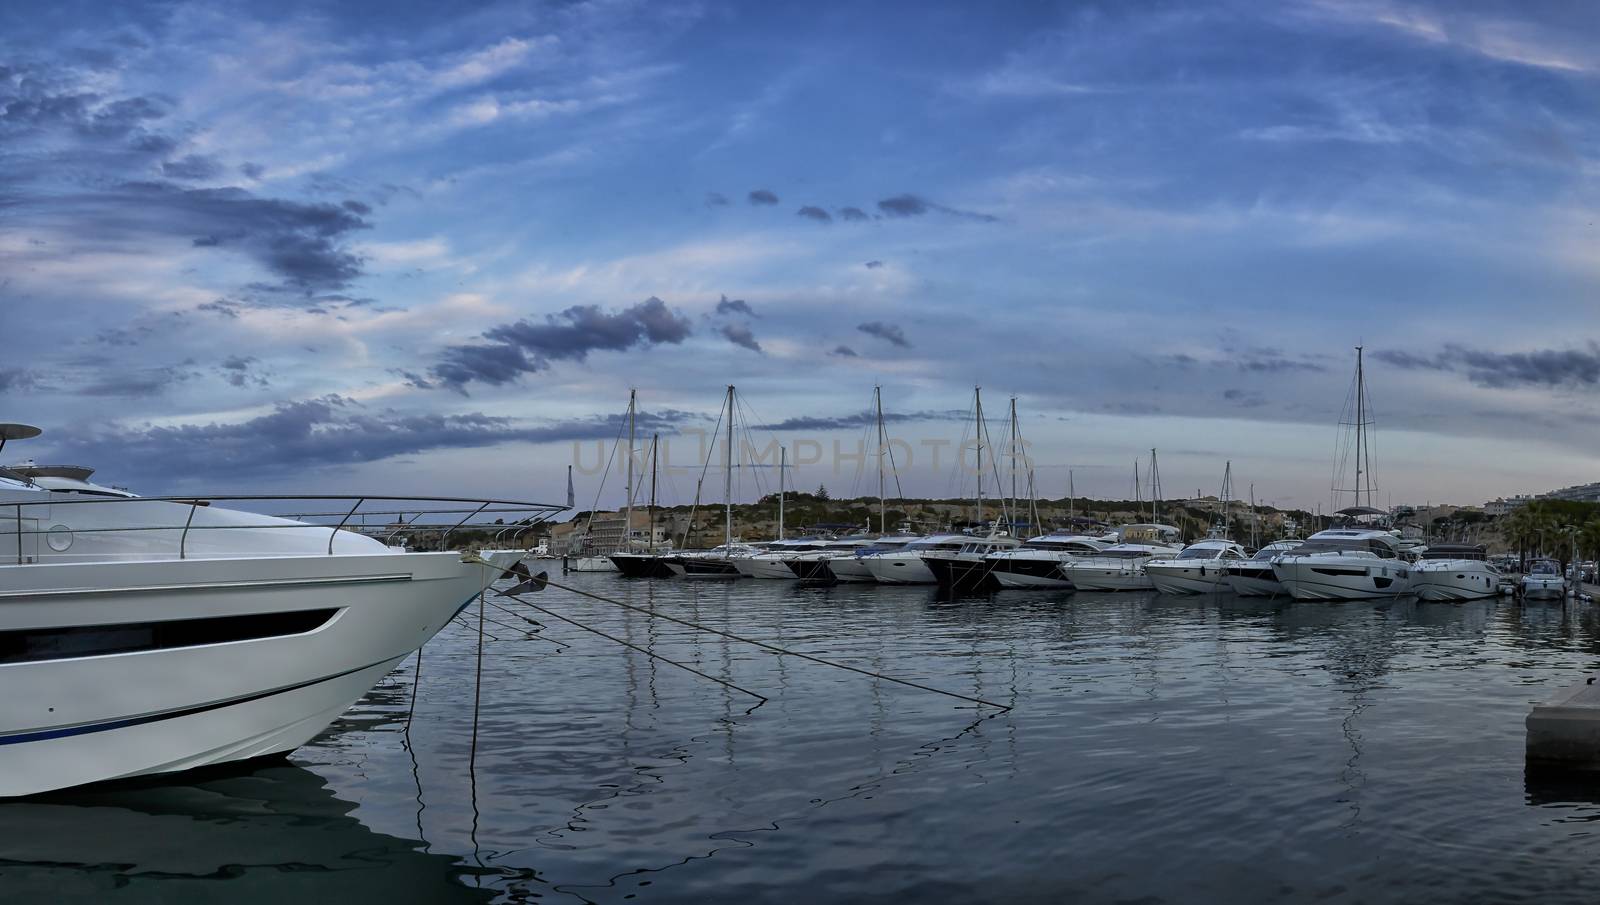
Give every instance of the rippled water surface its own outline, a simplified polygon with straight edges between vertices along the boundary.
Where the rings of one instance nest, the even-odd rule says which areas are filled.
[[[6,901],[728,901],[926,901],[1241,902],[1592,901],[1600,870],[1600,779],[1536,780],[1524,775],[1523,722],[1530,704],[1597,667],[1596,619],[1589,606],[1298,603],[1128,595],[1009,592],[950,601],[922,588],[803,588],[780,582],[688,583],[573,574],[571,584],[689,620],[1015,708],[1006,713],[751,647],[553,588],[529,598],[549,610],[768,698],[759,700],[507,600],[487,609],[479,686],[475,607],[402,667],[319,739],[283,764],[128,787],[106,787],[0,806],[0,893]]]

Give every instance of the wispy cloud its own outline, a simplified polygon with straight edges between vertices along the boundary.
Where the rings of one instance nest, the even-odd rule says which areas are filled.
[[[594,351],[620,351],[659,344],[679,344],[693,332],[690,319],[669,308],[661,299],[653,297],[628,308],[609,312],[592,305],[575,306],[545,318],[543,322],[520,321],[491,328],[483,334],[486,343],[453,346],[445,350],[441,361],[432,368],[431,374],[442,385],[461,391],[471,382],[499,385],[513,381],[525,374],[547,370],[554,361],[583,361]]]
[[[911,344],[900,327],[880,321],[872,321],[858,325],[857,329],[863,333],[881,339],[901,348],[910,348]]]
[[[1584,73],[1595,71],[1597,58],[1591,43],[1574,39],[1571,30],[1552,29],[1526,19],[1492,17],[1464,9],[1374,0],[1347,2],[1316,1],[1307,5],[1316,15],[1328,19],[1383,28],[1426,43],[1449,46],[1497,61],[1562,72]]]
[[[715,313],[719,315],[741,315],[753,317],[755,313],[749,304],[744,299],[730,299],[724,294],[720,298],[715,308]]]
[[[1431,370],[1464,374],[1473,383],[1497,389],[1524,387],[1560,387],[1579,388],[1600,385],[1600,344],[1592,342],[1585,348],[1563,349],[1544,349],[1520,352],[1493,352],[1449,344],[1433,356],[1423,356],[1403,350],[1381,350],[1374,353],[1376,360],[1407,370]]]
[[[763,352],[762,348],[749,327],[742,324],[725,324],[720,327],[718,332],[731,343],[737,346],[759,353]]]
[[[387,409],[372,409],[349,397],[333,396],[279,403],[269,413],[241,420],[157,426],[120,423],[70,432],[54,446],[70,460],[105,463],[102,471],[118,480],[135,479],[162,483],[301,474],[314,468],[341,468],[442,449],[471,449],[511,442],[541,443],[614,438],[622,416],[617,414],[583,419],[534,423],[478,412],[409,414]],[[661,429],[701,420],[697,414],[669,410],[637,413],[636,424],[647,430]]]
[[[900,194],[877,201],[877,208],[887,216],[900,218],[919,217],[931,212],[938,212],[961,218],[983,222],[995,222],[999,219],[992,215],[958,209],[928,201],[918,196],[910,194]]]

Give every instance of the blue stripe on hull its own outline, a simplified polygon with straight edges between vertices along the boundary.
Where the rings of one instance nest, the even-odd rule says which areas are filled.
[[[91,724],[32,731],[0,736],[0,746],[26,743],[115,730],[198,714],[256,701],[342,678],[379,665],[393,658],[385,659],[336,674],[280,688],[241,697],[218,701],[186,708]]]

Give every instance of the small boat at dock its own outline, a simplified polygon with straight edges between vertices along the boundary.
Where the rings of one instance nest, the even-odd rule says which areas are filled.
[[[1435,544],[1422,549],[1420,561],[1413,563],[1411,570],[1411,590],[1420,600],[1435,601],[1459,601],[1498,596],[1502,577],[1498,569],[1488,562],[1485,547],[1481,545],[1453,544]]]
[[[1517,590],[1518,596],[1525,600],[1540,599],[1564,599],[1568,592],[1568,585],[1559,563],[1555,559],[1544,558],[1536,561],[1531,564],[1528,572],[1519,579]]]

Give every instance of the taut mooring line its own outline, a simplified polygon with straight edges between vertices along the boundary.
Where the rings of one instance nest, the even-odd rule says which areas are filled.
[[[707,674],[685,664],[663,656],[534,604],[514,595],[506,595],[535,610],[584,630],[593,633],[652,658],[656,659],[685,670],[700,677],[755,698],[759,701],[756,708],[768,702],[768,698],[730,682]]]
[[[961,694],[814,656],[673,617],[655,610],[622,602],[554,581],[545,579],[549,585],[576,594],[679,624],[692,629],[717,635],[764,649],[777,654],[790,656],[901,685],[993,708],[1000,712],[1009,712],[1014,707]],[[526,605],[535,606],[520,597],[514,597]],[[534,608],[553,616],[557,615],[536,606]]]
[[[532,619],[507,607],[491,602],[489,605],[515,618],[525,622],[537,629],[542,629],[543,625]],[[543,635],[538,631],[530,629],[517,629],[530,636],[556,645],[564,649],[570,648],[571,645]]]

